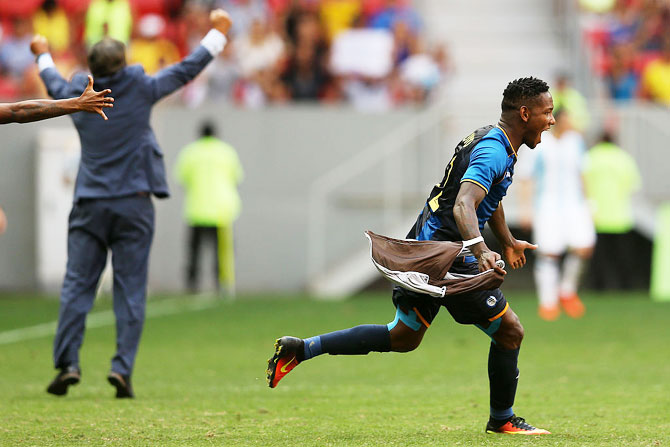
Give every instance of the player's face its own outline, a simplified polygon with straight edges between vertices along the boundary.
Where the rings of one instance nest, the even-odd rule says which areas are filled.
[[[536,102],[528,108],[529,114],[527,124],[527,130],[524,136],[524,143],[531,149],[535,148],[541,141],[541,133],[550,129],[550,127],[556,123],[553,114],[553,100],[549,91],[541,94]]]

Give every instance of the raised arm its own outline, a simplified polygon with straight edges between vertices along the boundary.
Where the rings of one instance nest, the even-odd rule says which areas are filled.
[[[203,38],[199,47],[180,62],[170,66],[160,71],[154,76],[150,78],[151,80],[154,101],[157,101],[167,95],[172,93],[186,84],[196,77],[207,65],[216,56],[222,51],[227,41],[226,34],[232,25],[232,21],[227,12],[221,9],[215,9],[210,14],[210,20],[212,28],[207,35]]]
[[[459,192],[456,198],[453,210],[454,218],[461,235],[464,240],[469,240],[481,237],[476,210],[479,205],[486,195],[486,191],[481,187],[474,183],[470,182],[463,182],[460,187]],[[490,250],[483,241],[469,247],[470,250],[477,259],[480,271],[484,271],[490,269],[494,269],[501,274],[505,274],[504,270],[494,263],[501,258],[500,254]]]
[[[93,78],[89,75],[88,85],[82,95],[76,98],[63,99],[57,100],[31,100],[14,103],[0,104],[0,124],[13,123],[24,123],[37,121],[82,111],[100,114],[106,121],[107,118],[102,108],[113,107],[114,98],[105,96],[111,92],[109,89],[99,92],[93,91]]]
[[[499,203],[497,208],[493,213],[488,222],[490,228],[503,248],[503,254],[506,261],[513,269],[521,268],[526,262],[525,249],[535,250],[537,246],[522,240],[518,240],[513,237],[506,222],[502,203]]]

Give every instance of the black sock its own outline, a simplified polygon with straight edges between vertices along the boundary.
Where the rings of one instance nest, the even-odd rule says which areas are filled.
[[[322,352],[334,355],[365,355],[372,351],[381,352],[389,352],[391,347],[389,330],[386,325],[375,325],[369,324],[355,327],[326,334],[320,336],[321,348]]]
[[[510,418],[513,414],[512,407],[514,403],[519,373],[517,365],[519,349],[511,350],[506,350],[501,348],[496,344],[492,342],[490,347],[488,363],[488,370],[490,385],[490,397],[491,417],[496,420],[502,420]]]

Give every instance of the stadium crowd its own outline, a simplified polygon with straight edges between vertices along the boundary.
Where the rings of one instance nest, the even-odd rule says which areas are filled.
[[[616,101],[628,101],[639,98],[651,101],[666,106],[670,106],[670,0],[579,0],[583,11],[582,26],[586,43],[590,53],[594,71],[604,80],[609,96]]]
[[[440,45],[428,46],[422,34],[422,21],[409,0],[24,0],[20,1],[0,0],[0,98],[8,100],[47,95],[41,85],[29,44],[34,33],[44,35],[50,43],[54,58],[65,77],[86,68],[86,54],[91,45],[107,35],[125,43],[128,48],[128,62],[142,64],[146,72],[151,74],[179,60],[193,49],[208,29],[208,13],[212,8],[221,7],[230,12],[235,21],[230,43],[223,52],[193,84],[180,93],[179,100],[193,107],[206,99],[228,101],[242,106],[255,107],[292,101],[349,102],[364,110],[385,110],[400,105],[422,104],[435,94],[448,71],[449,63],[445,47]]]

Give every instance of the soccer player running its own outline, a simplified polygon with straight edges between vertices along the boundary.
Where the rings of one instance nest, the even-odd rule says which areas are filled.
[[[448,241],[479,240],[470,247],[473,256],[462,256],[455,261],[450,272],[458,274],[475,274],[492,268],[504,275],[505,271],[495,264],[502,256],[488,248],[480,234],[486,221],[500,243],[506,262],[514,269],[520,268],[526,263],[525,250],[538,248],[525,241],[515,239],[507,226],[501,201],[511,183],[519,147],[524,144],[532,149],[541,141],[541,134],[554,124],[553,101],[547,84],[541,80],[530,77],[511,81],[503,92],[502,111],[499,123],[479,128],[460,142],[446,168],[444,178],[433,188],[421,213],[407,235],[407,239]],[[492,339],[488,360],[488,370],[490,386],[490,417],[486,427],[487,433],[499,433],[533,435],[550,434],[547,430],[535,428],[514,414],[513,407],[519,374],[517,362],[524,330],[517,316],[510,307],[500,289],[482,291],[453,295],[441,300],[395,286],[392,297],[396,310],[395,319],[387,325],[364,325],[303,339],[285,336],[277,340],[273,357],[268,362],[267,376],[269,387],[274,388],[284,376],[302,362],[322,354],[341,355],[364,355],[370,352],[407,352],[415,349],[443,305],[458,323],[475,325]]]

